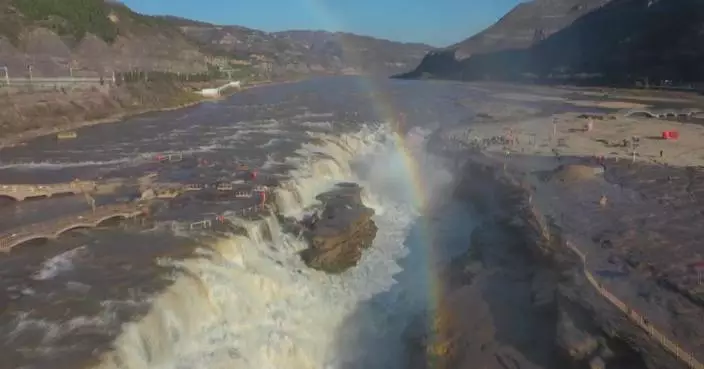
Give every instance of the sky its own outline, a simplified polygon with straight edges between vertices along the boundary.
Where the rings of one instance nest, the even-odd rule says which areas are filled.
[[[156,15],[167,14],[224,25],[239,25],[269,32],[296,29],[311,29],[333,31],[342,31],[405,42],[421,42],[440,47],[456,43],[486,28],[523,0],[239,0],[121,0],[129,7],[141,13]]]

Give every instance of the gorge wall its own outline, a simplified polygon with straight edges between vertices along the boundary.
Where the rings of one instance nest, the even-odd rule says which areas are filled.
[[[560,226],[553,220],[542,216],[532,203],[531,186],[524,181],[522,173],[506,171],[500,163],[493,162],[476,152],[462,168],[455,198],[466,203],[482,215],[484,222],[474,233],[470,250],[447,267],[442,274],[444,287],[439,308],[429,317],[418,317],[419,321],[430,319],[429,330],[421,329],[420,325],[409,328],[408,336],[409,368],[611,368],[628,369],[685,368],[684,364],[666,352],[644,331],[630,322],[621,312],[603,298],[586,280],[580,258],[566,246],[561,236]]]

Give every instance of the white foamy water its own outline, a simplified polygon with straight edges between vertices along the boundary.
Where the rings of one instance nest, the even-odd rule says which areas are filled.
[[[43,262],[40,268],[32,277],[35,280],[45,280],[53,278],[61,273],[73,269],[73,263],[74,259],[81,256],[86,250],[86,246],[80,246],[57,255]]]
[[[340,275],[330,275],[310,269],[304,265],[297,253],[307,246],[293,235],[281,233],[277,220],[273,217],[254,222],[236,220],[248,230],[248,236],[235,236],[199,251],[200,257],[184,261],[162,261],[178,270],[175,283],[155,300],[149,314],[140,321],[126,324],[111,353],[104,356],[100,368],[184,368],[320,369],[357,368],[395,368],[401,365],[401,334],[411,316],[427,305],[428,277],[424,273],[422,252],[409,249],[406,240],[409,229],[418,216],[411,198],[420,194],[407,191],[412,180],[406,172],[390,170],[405,165],[406,160],[384,133],[365,129],[358,134],[335,138],[319,135],[317,145],[306,145],[299,150],[300,158],[290,160],[300,168],[292,173],[292,180],[277,192],[280,207],[287,216],[300,216],[307,206],[314,203],[316,195],[339,181],[357,181],[366,187],[363,198],[368,205],[378,211],[374,219],[379,228],[373,247],[366,251],[358,266]],[[449,176],[433,176],[429,190],[433,193]],[[396,197],[386,196],[386,191],[396,191]],[[368,169],[362,172],[351,169],[358,166]],[[264,236],[271,232],[271,240]]]

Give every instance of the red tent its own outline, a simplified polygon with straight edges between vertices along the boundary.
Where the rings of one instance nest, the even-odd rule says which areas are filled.
[[[662,138],[665,139],[678,139],[679,137],[679,132],[670,130],[671,131],[663,131],[662,134]]]

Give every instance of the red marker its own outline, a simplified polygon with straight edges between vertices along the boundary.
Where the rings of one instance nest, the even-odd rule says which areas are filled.
[[[264,191],[260,191],[261,201],[261,205],[263,206],[266,202],[266,192]]]

